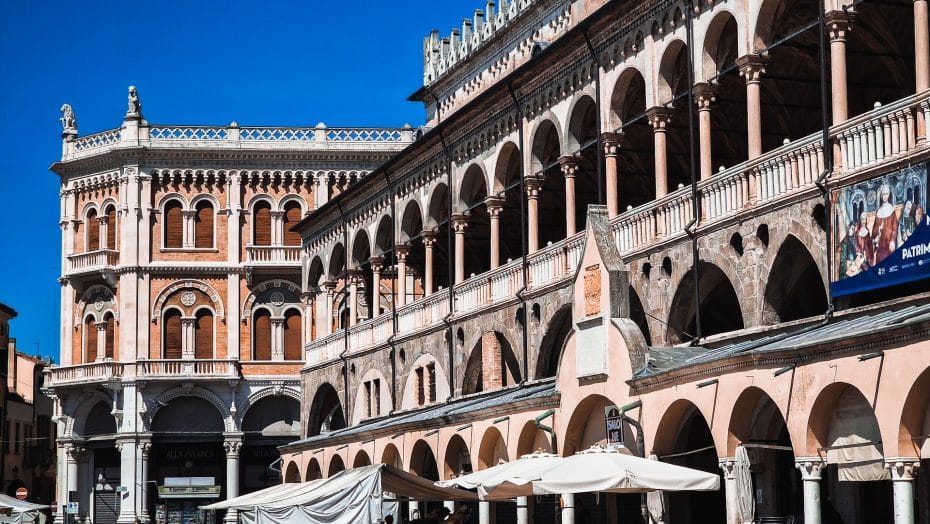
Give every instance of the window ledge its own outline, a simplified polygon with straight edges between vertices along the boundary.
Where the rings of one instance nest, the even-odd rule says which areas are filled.
[[[164,248],[160,248],[160,252],[165,253],[190,253],[194,252],[205,253],[219,253],[219,249],[215,248],[166,248],[162,247]]]

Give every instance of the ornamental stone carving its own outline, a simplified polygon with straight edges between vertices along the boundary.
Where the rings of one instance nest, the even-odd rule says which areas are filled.
[[[196,301],[196,296],[192,291],[187,291],[181,294],[180,300],[183,305],[187,307],[193,306]]]
[[[274,291],[270,297],[270,301],[273,305],[278,307],[282,306],[285,302],[285,298],[284,294],[278,291]]]
[[[141,117],[141,104],[136,87],[134,86],[129,86],[128,91],[128,107],[126,117]]]
[[[77,135],[77,122],[72,107],[68,104],[63,104],[60,110],[62,114],[60,120],[63,130],[63,134],[70,135]]]

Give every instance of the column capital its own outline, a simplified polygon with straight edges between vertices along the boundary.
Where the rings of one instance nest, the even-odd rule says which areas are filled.
[[[468,215],[464,213],[456,213],[451,216],[451,222],[455,233],[464,233],[464,232],[468,226]]]
[[[577,173],[580,164],[579,159],[572,155],[560,156],[559,160],[558,160],[564,177],[569,178],[573,178]]]
[[[86,449],[85,447],[73,444],[69,444],[71,445],[66,445],[65,450],[67,454],[69,461],[76,462],[80,462],[85,458],[86,454]]]
[[[433,247],[436,243],[438,239],[438,232],[431,230],[423,230],[420,234],[424,246],[429,248]]]
[[[361,283],[363,279],[363,275],[362,271],[357,268],[352,268],[347,271],[347,280],[349,284],[353,284],[357,285]]]
[[[273,210],[269,213],[272,218],[277,218],[279,219],[284,217],[285,215],[285,211],[281,210]]]
[[[801,472],[802,480],[807,481],[819,481],[821,478],[821,474],[827,465],[825,461],[819,457],[797,457],[795,467]]]
[[[736,462],[735,458],[724,458],[719,461],[719,466],[723,472],[725,479],[733,480],[735,477]]]
[[[326,294],[332,296],[338,283],[332,280],[323,282],[320,286]]]
[[[148,440],[143,440],[138,443],[138,448],[140,451],[143,458],[148,458],[152,447],[152,442]]]
[[[226,440],[223,445],[227,458],[238,458],[243,444],[241,440]]]
[[[405,262],[410,250],[409,246],[405,244],[396,244],[395,247],[395,255],[399,263],[400,262]]]
[[[838,10],[834,10],[825,13],[825,23],[831,41],[845,41],[848,34],[853,28],[855,17],[855,13]]]
[[[543,182],[542,178],[532,175],[524,178],[524,188],[528,199],[537,199],[542,188]]]
[[[919,458],[896,458],[887,461],[885,467],[890,470],[892,481],[912,481],[920,464]]]
[[[504,200],[498,196],[493,195],[486,197],[485,202],[487,210],[489,215],[493,217],[498,217],[502,211],[503,207]]]
[[[623,136],[622,132],[606,132],[601,134],[601,141],[605,156],[614,156],[618,155],[620,146],[621,146]]]
[[[699,110],[709,110],[711,105],[715,100],[715,86],[708,82],[703,82],[696,84],[693,88],[693,98],[695,104]]]
[[[758,54],[748,54],[736,59],[736,63],[739,68],[741,77],[742,75],[747,83],[758,83],[761,79],[761,75],[765,73],[765,58]]]
[[[186,209],[181,211],[182,217],[187,218],[196,218],[197,214],[197,210],[195,209]]]
[[[655,131],[664,131],[670,119],[672,111],[668,108],[663,106],[654,106],[646,110],[646,115],[649,122]]]
[[[94,324],[98,332],[99,331],[105,331],[107,326],[107,322],[105,321],[96,321]]]
[[[379,256],[374,256],[369,259],[369,263],[371,267],[373,272],[380,272],[383,268],[384,257]]]
[[[109,218],[106,214],[99,216],[95,219],[97,220],[99,224],[104,225],[108,224]]]

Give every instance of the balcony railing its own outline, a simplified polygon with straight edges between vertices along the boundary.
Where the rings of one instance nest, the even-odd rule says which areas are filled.
[[[181,376],[195,377],[200,379],[213,378],[226,379],[239,377],[239,363],[233,360],[205,359],[166,359],[162,360],[141,360],[136,364],[137,368],[136,374],[138,379],[158,379],[162,378],[175,379]]]
[[[698,184],[698,194],[702,209],[701,229],[711,227],[753,207],[783,200],[812,189],[825,164],[821,132],[785,144],[754,159],[731,167]],[[840,157],[831,177],[833,181],[854,175],[862,170],[912,153],[927,146],[926,140],[918,140],[916,120],[919,112],[930,123],[930,92],[924,92],[875,109],[830,129],[830,138]],[[405,336],[441,323],[449,313],[449,293],[453,292],[454,316],[474,314],[515,296],[524,285],[522,260],[516,260],[488,272],[473,276],[450,290],[442,290],[420,299],[397,310],[398,335]],[[684,187],[661,198],[621,214],[612,221],[620,252],[627,255],[682,236],[694,214],[691,187]],[[345,351],[352,353],[383,343],[391,332],[391,313],[374,318],[350,328],[348,342],[342,330],[306,345],[307,365],[317,365],[337,358]],[[530,290],[558,284],[573,274],[581,255],[584,231],[574,236],[544,248],[526,257]]]
[[[300,265],[300,260],[301,246],[266,246],[248,245],[246,248],[247,260],[247,264],[254,265],[267,265],[271,266],[290,265]]]
[[[107,249],[103,249],[85,253],[69,255],[69,272],[73,273],[94,271],[104,269],[115,267],[119,262],[119,251]]]
[[[123,364],[118,362],[106,361],[68,366],[47,368],[47,377],[45,383],[46,387],[50,387],[105,382],[115,379],[119,379],[123,373]]]

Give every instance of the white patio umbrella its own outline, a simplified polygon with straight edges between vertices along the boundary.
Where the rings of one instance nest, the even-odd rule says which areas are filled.
[[[669,491],[710,491],[719,489],[719,477],[715,474],[653,460],[637,457],[614,450],[594,447],[562,459],[539,474],[539,478],[531,483],[534,494],[558,494],[591,492],[640,493],[658,490]]]
[[[521,496],[528,496],[533,494],[531,482],[539,477],[541,472],[562,460],[558,455],[541,452],[537,452],[525,455],[516,460],[499,464],[495,466],[445,481],[435,482],[442,487],[457,487],[467,489],[476,489],[481,500],[501,500],[510,499]]]
[[[665,524],[665,519],[667,503],[665,493],[660,490],[647,493],[647,507],[652,524]],[[653,454],[649,456],[650,460],[659,461],[657,455]]]
[[[753,491],[753,484],[750,469],[751,464],[747,448],[741,445],[736,447],[736,465],[735,472],[736,482],[737,506],[739,514],[739,519],[741,524],[752,524],[755,520],[755,501]]]

